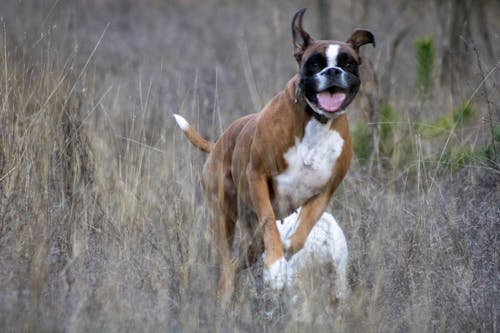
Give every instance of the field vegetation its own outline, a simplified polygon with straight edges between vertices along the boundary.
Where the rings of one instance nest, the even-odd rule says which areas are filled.
[[[351,292],[346,308],[309,327],[309,331],[367,332],[494,332],[499,329],[500,115],[500,7],[498,1],[313,1],[307,4],[299,1],[88,0],[70,1],[1,1],[0,7],[0,332],[226,331],[305,331],[290,314],[285,294],[279,302],[262,290],[258,267],[240,275],[230,311],[222,312],[215,307],[215,270],[206,213],[200,190],[200,175],[205,156],[190,146],[176,126],[171,114],[182,114],[207,137],[214,139],[236,118],[259,110],[295,73],[290,27],[291,17],[298,8],[308,6],[304,21],[311,35],[320,38],[346,39],[356,27],[373,31],[378,48],[363,48],[362,89],[348,112],[356,150],[351,169],[328,208],[345,232],[349,248],[349,284]],[[321,314],[328,299],[313,292],[308,303],[313,316]],[[329,276],[311,274],[311,288],[327,283]]]

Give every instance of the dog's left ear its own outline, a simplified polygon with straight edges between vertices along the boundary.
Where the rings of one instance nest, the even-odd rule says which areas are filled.
[[[303,29],[302,24],[302,18],[306,10],[307,9],[303,8],[295,13],[292,22],[292,29],[294,49],[294,56],[298,63],[300,63],[303,54],[305,50],[310,45],[313,40],[307,32]]]
[[[353,32],[351,36],[347,41],[346,43],[348,44],[357,52],[359,51],[359,47],[366,44],[371,43],[375,48],[375,40],[373,35],[370,31],[357,29]]]

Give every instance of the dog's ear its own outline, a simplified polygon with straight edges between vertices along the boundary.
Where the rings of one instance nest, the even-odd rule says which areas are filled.
[[[357,29],[353,32],[351,36],[347,41],[346,43],[352,46],[353,49],[357,52],[359,51],[359,47],[366,44],[371,43],[375,48],[375,40],[373,35],[370,31]]]
[[[307,9],[303,8],[296,12],[293,18],[292,23],[292,27],[291,25],[292,30],[294,49],[294,56],[296,60],[300,63],[303,54],[305,50],[313,40],[307,32],[303,29],[302,24],[302,18],[306,10]]]

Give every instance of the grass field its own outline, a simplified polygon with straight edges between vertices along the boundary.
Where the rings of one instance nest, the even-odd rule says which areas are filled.
[[[230,311],[222,312],[215,307],[215,267],[200,187],[200,175],[205,156],[190,146],[174,123],[172,113],[182,114],[207,137],[214,139],[236,118],[259,110],[296,73],[289,26],[294,12],[305,5],[298,1],[253,2],[235,1],[111,1],[85,0],[68,2],[47,0],[0,2],[1,28],[0,51],[0,332],[245,331],[305,331],[290,314],[285,297],[278,304],[261,289],[257,270],[242,273]],[[348,113],[356,147],[352,167],[328,208],[343,229],[349,246],[349,283],[351,290],[348,306],[324,323],[307,327],[308,331],[369,332],[497,332],[499,319],[500,125],[499,72],[500,7],[496,1],[465,1],[469,20],[462,16],[460,1],[408,1],[352,2],[339,0],[328,10],[331,26],[327,36],[344,40],[356,26],[373,31],[378,48],[363,47],[362,89]],[[317,2],[311,2],[304,23],[313,36],[325,35]],[[320,314],[328,296],[312,294],[310,313]],[[323,285],[329,276],[312,275],[311,285]],[[270,317],[268,309],[278,306]]]

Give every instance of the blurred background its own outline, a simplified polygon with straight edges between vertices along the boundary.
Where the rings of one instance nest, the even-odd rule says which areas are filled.
[[[498,318],[498,223],[500,219],[500,119],[499,80],[500,4],[496,0],[374,1],[191,1],[128,0],[30,1],[0,1],[0,276],[0,326],[5,331],[199,331],[298,330],[284,305],[270,317],[264,311],[267,303],[254,278],[259,272],[244,272],[232,311],[221,315],[214,308],[214,272],[206,217],[198,184],[205,156],[191,147],[174,124],[172,113],[181,113],[204,135],[214,140],[236,118],[260,110],[298,70],[292,54],[291,19],[297,9],[307,7],[303,26],[315,38],[346,40],[356,27],[372,31],[378,47],[363,46],[361,72],[362,88],[349,112],[355,155],[351,169],[329,208],[345,232],[350,250],[349,280],[352,291],[347,312],[337,312],[319,329],[345,331],[497,331]],[[310,313],[319,313],[330,300],[324,295],[311,295]],[[325,284],[329,276],[315,276],[310,283]]]

